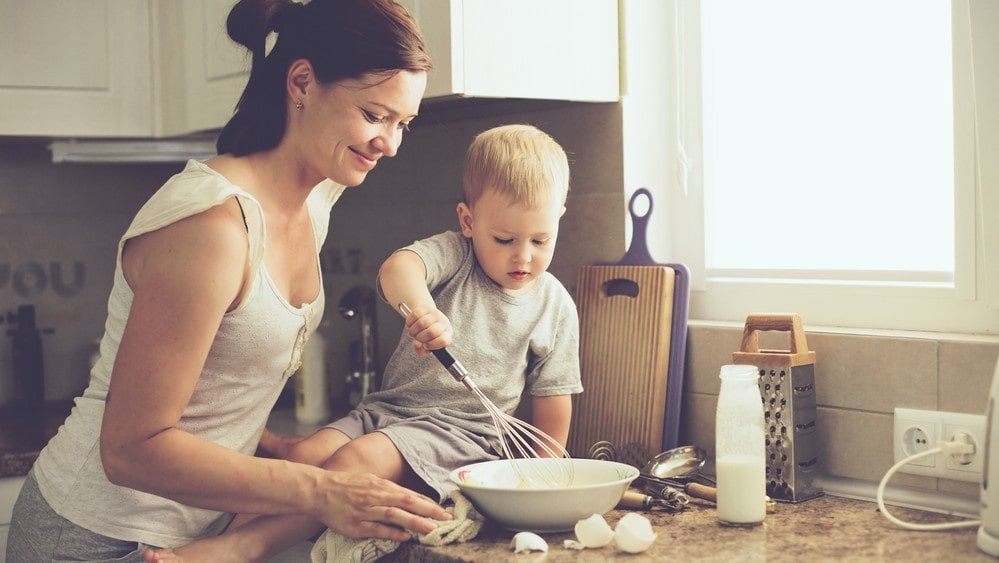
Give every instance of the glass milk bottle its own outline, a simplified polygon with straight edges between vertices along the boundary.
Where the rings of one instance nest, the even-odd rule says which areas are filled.
[[[758,384],[757,368],[750,365],[723,365],[720,371],[721,385],[716,414],[716,448],[717,516],[721,524],[731,526],[754,526],[763,522],[766,511],[766,476],[764,414],[761,395]]]

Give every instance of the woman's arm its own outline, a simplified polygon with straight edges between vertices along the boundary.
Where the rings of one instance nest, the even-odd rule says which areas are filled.
[[[432,525],[418,516],[444,517],[442,508],[427,498],[370,475],[343,474],[281,460],[255,458],[212,443],[176,428],[192,395],[223,315],[235,302],[245,283],[247,256],[246,233],[236,205],[221,205],[129,242],[124,255],[126,277],[135,293],[113,371],[101,433],[101,456],[108,478],[114,483],[169,498],[188,505],[217,510],[263,514],[307,513],[348,535],[399,538],[405,534],[382,523],[423,531]]]
[[[214,496],[230,497],[221,473],[242,462],[238,454],[176,429],[190,400],[223,316],[237,297],[244,283],[248,250],[241,217],[236,224],[225,204],[128,241],[122,257],[124,274],[134,294],[112,373],[101,433],[101,454],[106,474],[112,482],[174,499],[183,503],[221,509]]]

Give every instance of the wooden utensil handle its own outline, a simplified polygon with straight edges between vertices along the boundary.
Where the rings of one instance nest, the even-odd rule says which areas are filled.
[[[646,510],[651,507],[650,496],[643,493],[633,488],[626,490],[618,504],[619,507],[625,508]]]
[[[713,502],[717,502],[717,488],[697,483],[688,483],[685,487],[685,491],[689,496],[711,501]]]
[[[809,352],[800,316],[796,314],[750,314],[745,322],[740,351],[750,353],[759,353],[759,331],[775,331],[790,332],[790,353],[795,354]]]

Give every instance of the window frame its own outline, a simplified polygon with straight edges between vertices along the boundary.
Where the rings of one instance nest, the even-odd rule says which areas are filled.
[[[908,280],[894,281],[870,272],[864,279],[846,279],[829,272],[781,279],[738,271],[716,272],[706,269],[704,255],[703,172],[699,166],[701,161],[699,42],[700,1],[677,0],[673,4],[675,40],[669,79],[673,112],[668,126],[674,134],[674,167],[669,195],[669,242],[659,246],[691,269],[691,320],[741,321],[750,313],[760,311],[797,312],[808,324],[854,328],[988,334],[999,330],[999,283],[995,274],[999,267],[989,253],[999,254],[996,232],[983,226],[999,224],[999,209],[994,198],[983,197],[982,156],[999,150],[991,138],[983,149],[980,133],[983,103],[996,105],[976,94],[974,72],[987,67],[973,63],[971,4],[979,0],[953,0],[952,9],[954,55],[955,199],[955,270],[953,284],[943,279],[925,283]],[[996,28],[996,18],[990,18],[990,28]],[[976,10],[987,10],[991,7],[975,5]]]

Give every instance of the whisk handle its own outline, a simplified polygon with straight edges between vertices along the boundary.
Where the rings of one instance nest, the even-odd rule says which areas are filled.
[[[457,382],[462,383],[470,390],[475,391],[476,387],[470,378],[468,370],[449,353],[444,347],[440,349],[431,350],[432,353]],[[405,303],[400,303],[399,308],[404,317],[408,316],[411,312],[410,307]]]
[[[434,355],[444,367],[450,371],[452,367],[457,361],[450,353],[445,347],[441,349],[433,350],[431,351]]]
[[[474,385],[469,377],[469,371],[444,348],[431,351],[438,360],[441,363],[457,382],[462,383],[471,390]]]

